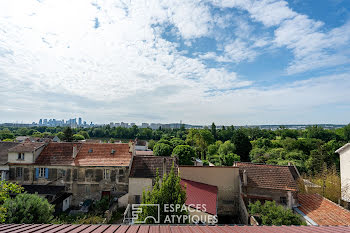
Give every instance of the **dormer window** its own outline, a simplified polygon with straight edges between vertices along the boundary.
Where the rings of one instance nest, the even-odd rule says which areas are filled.
[[[18,153],[18,160],[24,160],[24,153]]]
[[[88,153],[92,153],[93,151],[93,149],[91,147],[88,151]]]

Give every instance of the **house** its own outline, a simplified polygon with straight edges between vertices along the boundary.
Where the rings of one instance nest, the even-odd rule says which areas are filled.
[[[298,198],[300,206],[296,207],[295,210],[298,213],[303,216],[308,225],[323,226],[350,226],[350,211],[345,209],[344,208],[325,198],[318,194],[298,194]]]
[[[340,170],[341,186],[341,190],[342,200],[346,202],[346,205],[349,205],[350,201],[350,143],[348,143],[343,146],[334,152],[339,154],[340,158]]]
[[[51,142],[45,149],[38,158],[35,164],[35,176],[34,183],[55,185],[64,184],[67,190],[73,194],[72,201],[74,206],[87,199],[98,200],[105,195],[111,196],[122,192],[127,192],[128,188],[128,168],[130,164],[133,151],[132,145],[124,143],[118,144],[86,143],[55,143]]]
[[[134,151],[133,144],[122,143],[118,144],[86,143],[77,143],[65,142],[61,143],[49,142],[40,152],[38,156],[36,151],[31,157],[24,153],[24,159],[12,161],[14,156],[10,153],[21,153],[19,147],[12,148],[9,153],[10,162],[10,179],[26,185],[61,186],[65,187],[66,192],[72,193],[71,201],[72,205],[77,205],[86,199],[98,200],[105,195],[111,196],[120,195],[120,193],[127,193],[128,189],[128,171]]]
[[[297,192],[298,194],[297,179],[299,178],[299,174],[294,166],[285,166],[261,164],[247,163],[241,162],[237,162],[233,165],[239,167],[240,179],[242,187],[242,195],[246,203],[250,202],[254,202],[258,200],[262,202],[267,201],[274,201],[278,204],[284,205],[289,208],[297,207],[298,203]]]
[[[31,173],[35,162],[39,155],[45,148],[45,143],[31,142],[26,142],[18,144],[14,147],[10,148],[8,151],[9,178],[9,180],[18,182],[21,184],[27,184],[25,183],[31,184],[33,177]]]
[[[134,156],[133,159],[130,170],[129,179],[128,199],[128,203],[132,204],[133,203],[140,203],[141,201],[142,194],[144,190],[149,190],[153,187],[157,174],[157,170],[160,177],[163,177],[163,175],[169,173],[174,163],[175,170],[174,170],[177,174],[177,159],[173,157],[149,156]]]
[[[239,197],[240,193],[239,186],[239,167],[230,167],[208,166],[179,166],[179,170],[181,178],[182,179],[191,181],[218,187],[217,188],[217,214],[219,217],[219,219],[232,218],[239,215],[238,211],[239,209]]]
[[[54,204],[55,206],[55,212],[57,213],[65,211],[70,207],[72,194],[70,193],[65,192],[65,187],[63,186],[41,185],[22,185],[22,188],[23,186],[25,192],[32,194],[36,194],[45,198],[49,201],[50,204]]]
[[[14,147],[20,143],[14,142],[0,142],[0,170],[1,180],[7,180],[9,175],[8,156],[8,151],[9,149]]]
[[[188,209],[188,212],[190,216],[190,222],[192,223],[199,222],[209,224],[215,224],[217,217],[217,210],[218,190],[217,186],[202,183],[188,180],[184,179],[181,179],[180,183],[182,187],[186,189],[186,201],[185,203]]]

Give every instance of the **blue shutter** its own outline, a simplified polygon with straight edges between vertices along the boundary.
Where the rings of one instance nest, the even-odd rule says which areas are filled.
[[[48,168],[45,168],[45,178],[48,179]]]
[[[38,178],[39,176],[39,168],[36,168],[35,171],[35,177]]]

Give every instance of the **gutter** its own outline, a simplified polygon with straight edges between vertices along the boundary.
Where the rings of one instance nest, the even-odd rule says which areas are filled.
[[[297,207],[293,209],[299,214],[306,220],[307,224],[307,225],[318,226],[320,226],[315,222],[311,219],[311,218],[306,215],[300,210],[297,208]]]

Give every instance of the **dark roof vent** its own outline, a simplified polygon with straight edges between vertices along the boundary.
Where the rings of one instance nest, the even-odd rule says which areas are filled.
[[[88,152],[88,153],[92,153],[93,151],[93,149],[91,147]]]
[[[116,151],[113,149],[111,151],[112,156],[113,155],[114,155]]]

